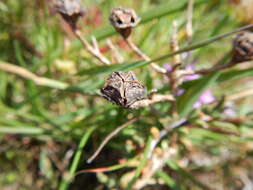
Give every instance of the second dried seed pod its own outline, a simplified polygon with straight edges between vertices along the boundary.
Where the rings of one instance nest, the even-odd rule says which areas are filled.
[[[137,25],[139,23],[140,19],[137,15],[133,9],[129,8],[118,7],[112,9],[111,14],[109,19],[111,23],[114,27],[124,38],[128,38],[130,35],[133,27]]]
[[[79,18],[80,17],[84,15],[84,10],[81,4],[80,0],[54,0],[54,6],[56,10],[69,25],[74,29],[76,29],[76,24]]]
[[[238,63],[253,60],[253,33],[245,31],[238,34],[235,38],[233,42],[233,54],[232,61],[236,63]]]

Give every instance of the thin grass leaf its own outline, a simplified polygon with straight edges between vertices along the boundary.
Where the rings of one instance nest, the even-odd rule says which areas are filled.
[[[196,185],[203,189],[208,190],[210,190],[210,188],[205,185],[197,180],[193,175],[185,170],[179,166],[174,162],[170,160],[169,159],[166,163],[168,167],[173,168],[171,169],[175,170],[184,177],[189,179],[191,181]]]
[[[156,175],[162,179],[172,190],[181,190],[180,186],[169,176],[164,172],[160,170],[156,172]]]
[[[40,135],[46,133],[44,132],[46,131],[41,128],[29,127],[25,126],[27,127],[18,126],[14,127],[10,126],[0,126],[0,134],[16,134],[33,135]]]
[[[67,179],[63,178],[59,187],[59,190],[64,190],[68,189],[68,187],[71,182],[72,178],[73,178],[78,167],[79,162],[81,158],[82,152],[88,140],[93,132],[96,128],[97,127],[90,127],[85,133],[81,139],[79,143],[78,148],[74,156],[74,158],[71,164],[68,177]]]
[[[153,62],[157,62],[165,60],[175,55],[201,48],[217,41],[229,36],[247,29],[253,28],[253,24],[250,24],[245,26],[226,33],[219,35],[216,36],[196,43],[183,48],[177,51],[166,54],[162,56],[157,57],[150,61],[138,61],[130,63],[117,64],[109,66],[98,66],[79,72],[78,75],[93,75],[109,73],[116,71],[127,71],[146,66],[152,63]]]
[[[151,144],[152,139],[150,135],[146,143],[146,148],[145,148],[143,157],[140,161],[139,165],[135,172],[135,174],[131,181],[129,183],[126,189],[129,190],[131,190],[138,177],[140,176],[142,170],[145,166],[148,160],[148,156],[150,152]]]
[[[224,72],[218,77],[217,82],[220,83],[222,82],[235,80],[246,77],[251,76],[253,75],[253,68],[248,68],[250,69],[237,70],[233,70],[225,72]]]
[[[85,108],[77,110],[77,111],[64,114],[55,118],[54,121],[57,125],[63,125],[67,123],[72,121],[73,119],[78,117],[81,116],[84,118],[87,117],[95,112],[100,109],[101,109],[101,106],[95,106],[91,108]]]
[[[235,69],[227,71],[225,71],[221,72],[221,73],[217,79],[216,83],[223,83],[221,82],[231,81],[239,79],[246,77],[252,76],[253,74],[253,68],[248,68],[250,69],[235,70]],[[184,82],[181,86],[182,88],[187,89],[191,88],[191,87],[196,85],[200,80],[205,80],[202,78],[190,81],[188,81]],[[202,76],[206,79],[208,77],[206,76]]]
[[[198,81],[198,83],[194,83],[196,84],[190,88],[182,95],[178,98],[177,103],[178,112],[180,116],[185,116],[189,114],[193,109],[193,106],[199,97],[203,92],[205,90],[216,82],[217,79],[220,74],[219,72],[215,72],[217,73],[208,74],[210,75]]]

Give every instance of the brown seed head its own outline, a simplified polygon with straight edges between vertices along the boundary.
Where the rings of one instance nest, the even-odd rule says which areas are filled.
[[[131,29],[139,23],[140,19],[132,8],[126,8],[118,7],[112,9],[111,14],[109,20],[110,22],[121,35],[125,38],[129,37],[129,36],[131,33]]]
[[[145,98],[146,91],[145,87],[138,82],[136,77],[133,72],[129,71],[130,72],[114,72],[110,75],[101,91],[101,92],[106,99],[115,104],[119,105],[123,107],[128,108],[137,101],[141,100]]]
[[[246,31],[238,34],[235,38],[233,42],[233,57],[232,59],[233,61],[238,63],[248,61],[253,60],[253,33],[251,32],[246,32]]]
[[[84,15],[84,10],[81,4],[80,0],[53,0],[54,6],[57,12],[60,13],[64,20],[74,29],[76,29],[76,24],[79,18]]]

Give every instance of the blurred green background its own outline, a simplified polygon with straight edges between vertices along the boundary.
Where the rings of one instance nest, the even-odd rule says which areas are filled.
[[[253,93],[252,80],[253,68],[250,62],[215,74],[201,77],[197,80],[184,82],[180,88],[185,88],[185,96],[178,98],[179,114],[191,118],[189,123],[171,132],[152,149],[158,132],[171,125],[175,121],[170,112],[171,106],[169,102],[156,103],[150,107],[133,110],[124,109],[109,102],[99,96],[102,87],[108,75],[113,71],[131,69],[134,62],[140,59],[131,52],[121,38],[110,25],[108,19],[111,8],[118,6],[131,7],[141,16],[142,22],[134,30],[132,34],[133,41],[152,59],[169,53],[173,21],[177,21],[179,45],[182,48],[230,31],[247,24],[253,23],[253,0],[194,0],[193,19],[193,40],[187,40],[185,27],[187,20],[188,0],[144,0],[140,1],[88,0],[82,1],[86,14],[78,21],[78,26],[87,39],[94,35],[98,40],[101,51],[109,59],[113,56],[105,41],[110,38],[124,58],[125,63],[111,66],[103,66],[86,51],[72,33],[69,28],[53,8],[51,1],[41,0],[1,0],[0,5],[0,64],[9,63],[23,68],[39,76],[52,79],[50,85],[40,85],[11,73],[0,70],[0,189],[8,190],[17,189],[84,189],[91,190],[114,189],[197,189],[216,189],[220,190],[253,189],[252,163],[253,159],[253,120]],[[206,46],[198,48],[191,52],[188,60],[184,59],[185,64],[195,63],[196,68],[206,68],[222,60],[226,61],[230,51],[233,37],[229,36]],[[134,70],[138,78],[148,91],[156,88],[160,94],[170,94],[170,83],[166,76],[156,73],[149,66],[138,64]],[[131,124],[110,141],[91,164],[85,163],[106,136],[116,128],[134,117],[140,117],[137,121]],[[215,99],[213,103],[194,109],[193,104],[207,87]],[[171,58],[157,62],[162,66],[171,63]],[[75,176],[77,171],[85,171]]]

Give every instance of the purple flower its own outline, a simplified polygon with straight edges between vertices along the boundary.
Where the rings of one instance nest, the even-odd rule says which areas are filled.
[[[209,104],[215,101],[215,98],[210,90],[207,90],[203,92],[199,98],[195,103],[193,106],[194,108],[198,108],[202,106],[202,105]]]

